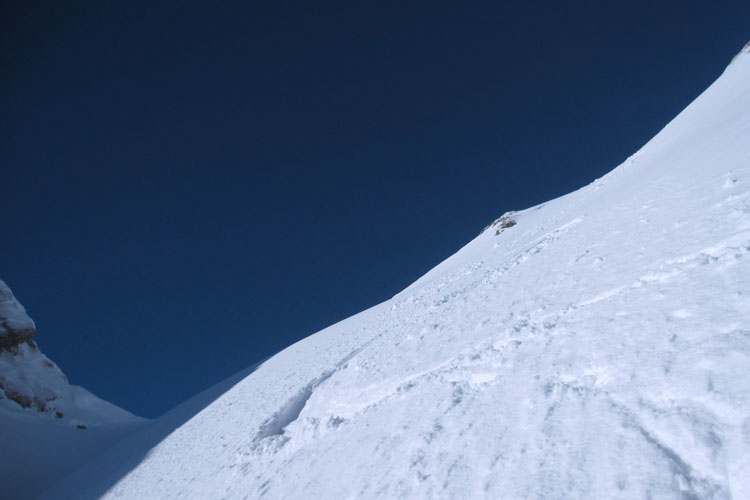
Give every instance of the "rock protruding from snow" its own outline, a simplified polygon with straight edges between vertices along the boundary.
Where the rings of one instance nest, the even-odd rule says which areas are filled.
[[[518,223],[511,217],[512,212],[504,214],[490,224],[484,227],[480,233],[480,235],[490,228],[496,228],[495,235],[499,235],[506,229],[514,226]]]
[[[35,333],[35,327],[34,323],[26,313],[24,308],[15,298],[9,287],[0,279],[0,351],[7,351],[15,348],[21,344],[30,341]]]
[[[56,365],[51,362],[30,340],[0,354],[0,397],[4,397],[24,408],[32,408],[39,411],[55,414],[59,418],[63,416],[62,412],[56,410],[58,400],[68,392],[68,382],[65,376]]]
[[[56,406],[54,402],[67,392],[69,387],[67,379],[57,366],[41,353],[33,340],[36,331],[33,320],[27,315],[25,309],[15,297],[6,283],[0,280],[0,398],[5,398],[24,408],[32,408],[39,411],[52,413],[60,418],[63,414],[55,410]]]

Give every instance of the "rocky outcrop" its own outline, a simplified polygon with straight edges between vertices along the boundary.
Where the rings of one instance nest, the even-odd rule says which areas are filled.
[[[26,313],[24,308],[15,298],[9,287],[0,279],[0,352],[15,350],[20,344],[25,343],[33,344],[32,338],[35,333],[35,327],[34,323]]]
[[[142,422],[139,418],[120,408],[97,397],[79,386],[71,385],[61,369],[41,352],[34,338],[36,331],[35,324],[5,282],[0,279],[0,416],[13,414],[18,418],[29,412],[46,414],[50,420],[79,429],[86,429],[101,424],[125,423]]]
[[[480,233],[483,234],[487,229],[492,228],[496,228],[495,235],[498,235],[502,233],[504,229],[506,229],[515,226],[516,222],[511,216],[513,212],[508,212],[497,219],[490,224],[484,227]]]
[[[34,409],[60,418],[65,414],[56,408],[55,402],[69,392],[68,380],[59,368],[40,351],[33,339],[36,332],[34,321],[26,314],[25,309],[15,297],[6,283],[0,280],[0,398],[5,398],[25,408]]]

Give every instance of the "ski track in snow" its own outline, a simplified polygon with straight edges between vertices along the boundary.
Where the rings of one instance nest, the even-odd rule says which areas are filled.
[[[518,224],[497,235],[488,230],[399,296],[303,340],[280,353],[175,431],[104,495],[107,499],[188,498],[661,498],[706,499],[750,498],[750,339],[750,97],[750,55],[738,58],[717,82],[640,151],[613,172],[577,192],[513,215]]]

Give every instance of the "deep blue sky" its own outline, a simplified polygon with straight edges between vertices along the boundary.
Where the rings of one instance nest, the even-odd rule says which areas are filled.
[[[76,383],[138,414],[152,418],[208,386],[326,326],[392,296],[475,236],[486,223],[508,210],[525,208],[588,184],[631,155],[713,81],[750,37],[750,3],[746,2],[370,2],[167,2],[5,3],[0,16],[0,150],[3,226],[0,272],[37,322],[39,345]]]

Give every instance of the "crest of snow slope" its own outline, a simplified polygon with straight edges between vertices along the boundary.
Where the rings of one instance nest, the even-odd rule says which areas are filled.
[[[396,297],[317,333],[280,352],[174,431],[128,470],[83,469],[78,477],[97,477],[106,499],[385,498],[750,498],[750,109],[750,55],[739,56],[716,82],[633,157],[584,189],[512,215],[517,224],[500,232],[487,231]],[[49,492],[47,498],[90,498],[97,489],[77,480]]]
[[[36,330],[33,322],[6,284],[0,280],[0,444],[0,494],[18,500],[40,492],[52,482],[74,469],[141,421],[129,413],[95,396],[81,387],[70,385],[63,372],[39,350],[33,339]]]

